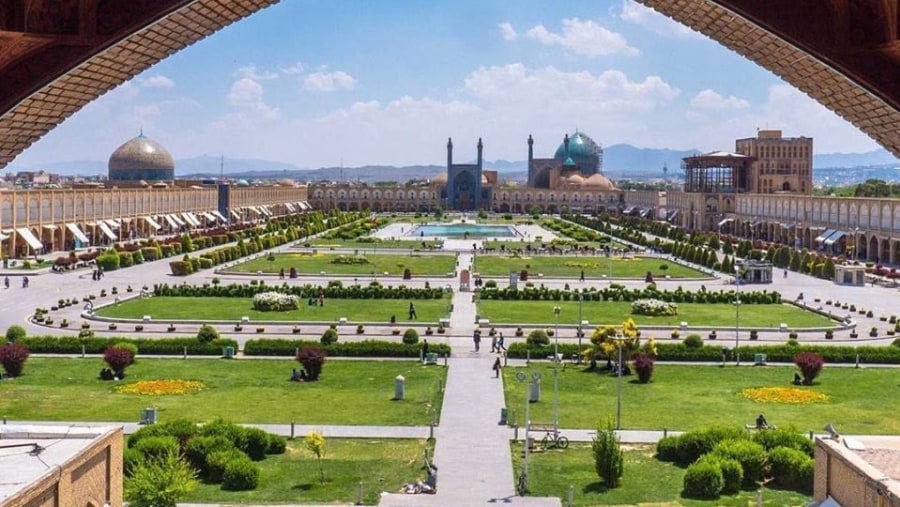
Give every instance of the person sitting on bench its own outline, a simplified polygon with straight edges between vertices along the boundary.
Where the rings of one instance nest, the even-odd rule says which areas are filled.
[[[802,385],[803,380],[799,373],[795,372],[794,375],[793,381],[793,385],[798,385],[796,386]]]
[[[756,429],[762,430],[764,429],[768,429],[769,425],[766,419],[763,414],[760,414],[756,419]]]

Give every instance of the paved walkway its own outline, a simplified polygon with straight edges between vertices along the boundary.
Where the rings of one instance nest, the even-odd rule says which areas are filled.
[[[502,380],[494,379],[491,365],[495,357],[490,351],[489,339],[482,343],[485,347],[476,353],[472,339],[476,311],[471,292],[459,292],[459,272],[472,264],[471,241],[461,244],[456,278],[439,279],[439,283],[450,283],[454,291],[449,333],[427,337],[433,343],[449,343],[455,351],[448,363],[448,378],[440,422],[437,427],[324,426],[318,425],[259,425],[264,429],[287,436],[305,434],[316,428],[329,437],[427,438],[433,434],[436,439],[434,461],[439,467],[438,495],[408,495],[389,493],[383,495],[380,505],[390,506],[471,505],[496,504],[561,506],[560,498],[515,497],[509,441],[513,438],[513,430],[498,424],[500,409],[505,405]],[[75,333],[78,329],[67,331],[30,324],[27,319],[36,306],[50,307],[59,298],[78,297],[117,285],[122,294],[127,284],[139,290],[140,286],[161,282],[180,283],[186,279],[171,277],[166,259],[127,269],[107,273],[102,281],[92,281],[89,270],[31,276],[31,286],[25,290],[15,283],[10,289],[0,289],[0,326],[24,324],[29,334]],[[806,300],[835,298],[873,310],[875,318],[854,315],[862,331],[871,326],[887,327],[876,317],[900,312],[900,291],[882,287],[838,287],[826,281],[792,273],[787,278],[778,276],[770,286],[751,288],[777,290],[791,300],[803,291]],[[850,340],[845,331],[827,342],[817,334],[801,335],[802,342],[886,344],[894,338],[883,336],[870,340],[863,332],[860,339]],[[705,281],[657,280],[658,285],[668,288],[698,289],[703,284],[709,289],[728,288],[722,279],[713,278]],[[661,431],[622,431],[622,442],[656,442],[662,435]],[[540,280],[550,288],[568,283],[574,286],[602,286],[610,282],[604,278],[581,283],[574,279]],[[590,441],[594,431],[587,429],[562,429],[571,441]],[[205,283],[216,275],[224,279],[239,278],[205,271],[187,277],[188,283]],[[575,315],[570,325],[561,325],[560,341],[575,342]],[[760,333],[759,343],[782,342],[787,339],[786,332]],[[384,325],[359,338],[350,334],[341,339],[363,339],[390,333],[390,326]],[[402,281],[380,278],[384,284],[403,283],[414,286],[424,285],[425,279]],[[309,276],[290,283],[324,283],[328,278]],[[321,332],[316,325],[304,326],[304,336]],[[237,335],[225,332],[226,336],[247,340],[254,334]],[[291,333],[286,325],[284,330],[276,327],[268,334]],[[148,336],[168,335],[161,330],[143,333]],[[126,432],[136,431],[137,424],[125,424]],[[80,308],[72,308],[73,319],[80,318]],[[188,327],[179,326],[179,335],[189,334]],[[626,285],[643,286],[641,281],[626,281]],[[727,331],[720,329],[720,338],[725,343]],[[508,341],[514,341],[513,332],[508,332]],[[366,283],[368,278],[359,278],[359,283]],[[185,503],[181,507],[196,507]]]

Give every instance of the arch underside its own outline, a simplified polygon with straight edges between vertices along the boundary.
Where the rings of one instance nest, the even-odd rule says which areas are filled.
[[[240,19],[279,1],[267,0],[0,0],[0,167],[6,166],[12,159],[88,103],[166,57]],[[847,120],[894,154],[900,157],[900,44],[898,34],[900,10],[895,0],[636,0],[704,34],[771,71]]]

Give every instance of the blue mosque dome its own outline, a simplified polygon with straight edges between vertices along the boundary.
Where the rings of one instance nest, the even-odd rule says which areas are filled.
[[[571,162],[580,167],[582,174],[588,176],[600,172],[600,166],[602,154],[602,150],[599,144],[582,132],[577,131],[569,137],[568,153],[566,153],[565,143],[561,143],[554,155],[554,159],[567,166]]]
[[[108,176],[110,180],[129,180],[162,181],[174,179],[174,161],[170,153],[159,143],[145,136],[142,131],[140,135],[128,141],[116,149],[109,158],[108,165]]]

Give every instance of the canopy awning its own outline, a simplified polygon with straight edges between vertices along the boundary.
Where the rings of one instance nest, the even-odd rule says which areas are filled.
[[[80,229],[75,223],[66,223],[65,225],[68,230],[74,235],[76,239],[85,244],[90,242],[86,235]]]
[[[241,216],[238,212],[234,210],[230,210],[231,216],[233,217],[237,220],[241,220]]]
[[[224,223],[228,221],[226,217],[222,215],[219,211],[215,210],[214,210],[210,212],[215,216],[222,222]]]
[[[23,227],[21,228],[17,228],[16,231],[29,245],[32,249],[39,249],[43,248],[43,243],[27,228]]]
[[[9,235],[5,234],[1,231],[0,232],[0,241],[1,241],[5,240],[9,238]]]
[[[164,215],[163,217],[172,229],[176,229],[177,230],[180,226],[179,224],[172,215]]]
[[[262,213],[259,208],[258,208],[254,206],[247,206],[246,208],[255,213],[258,215],[262,214]]]
[[[50,230],[55,230],[59,227],[58,226],[51,224],[47,225],[45,225],[41,226],[45,229]]]
[[[718,227],[722,227],[724,225],[734,221],[734,219],[732,218],[726,218],[718,222]]]
[[[272,216],[273,215],[272,211],[267,207],[269,206],[260,206],[259,208],[263,213],[264,214],[268,216]]]
[[[835,232],[835,230],[831,229],[826,229],[823,233],[816,237],[814,241],[817,243],[821,243],[823,242]]]
[[[842,231],[835,231],[832,235],[825,239],[824,244],[826,246],[830,246],[839,241],[842,237],[846,235],[846,233]]]
[[[639,215],[641,218],[645,218],[650,214],[651,210],[651,208],[642,208]]]
[[[111,228],[114,229],[118,229],[121,225],[121,221],[116,219],[107,219],[103,221]]]
[[[635,210],[636,206],[629,206],[625,208],[624,208],[622,212],[624,214],[630,214]]]
[[[104,221],[98,222],[98,226],[103,233],[110,239],[115,241],[119,238],[117,236]]]
[[[161,227],[152,217],[148,216],[143,216],[145,217],[141,217],[147,222],[147,224],[151,227],[156,231],[157,231],[162,228]]]
[[[195,218],[185,211],[184,213],[181,213],[181,215],[186,222],[191,226],[199,226],[199,221],[196,221]]]
[[[216,216],[209,212],[204,212],[200,213],[211,223],[215,223],[218,219]]]
[[[198,227],[202,226],[202,225],[198,217],[192,212],[187,212],[186,215],[192,220],[194,225]]]
[[[296,209],[292,203],[287,202],[283,204],[285,205],[286,209],[287,208],[290,213],[295,213],[297,212]]]
[[[299,203],[301,207],[301,209],[308,210],[312,209],[312,206],[307,202],[309,201],[304,201]]]

